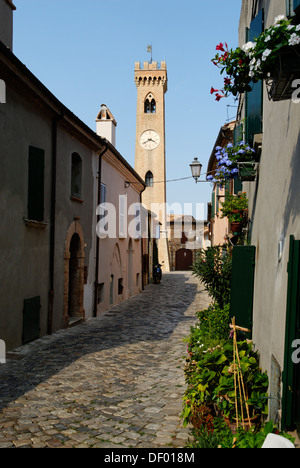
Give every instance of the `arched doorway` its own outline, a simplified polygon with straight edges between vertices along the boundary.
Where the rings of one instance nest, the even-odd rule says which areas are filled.
[[[191,250],[187,249],[180,249],[176,251],[176,271],[183,271],[190,270],[193,263],[193,253]]]
[[[85,256],[84,251],[84,241],[82,229],[78,221],[74,221],[71,225],[68,231],[65,244],[65,253],[64,258],[65,262],[64,285],[64,298],[63,317],[64,327],[67,327],[75,322],[84,319],[85,313],[83,305],[84,299],[84,260]]]

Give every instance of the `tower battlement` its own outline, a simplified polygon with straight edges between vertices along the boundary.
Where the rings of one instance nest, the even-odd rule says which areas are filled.
[[[137,87],[142,86],[157,86],[162,85],[165,93],[167,90],[167,70],[166,61],[161,61],[160,64],[156,61],[150,62],[143,62],[143,64],[140,62],[135,62],[135,83]]]
[[[166,63],[166,61],[161,61],[159,66],[159,62],[155,61],[150,62],[146,62],[146,61],[141,64],[141,62],[137,61],[139,62],[135,62],[135,71],[138,70],[167,70]]]

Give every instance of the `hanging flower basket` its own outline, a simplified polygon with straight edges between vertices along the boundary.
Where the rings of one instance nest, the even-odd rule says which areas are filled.
[[[266,81],[269,99],[275,101],[291,100],[293,94],[296,90],[296,86],[293,86],[295,80],[300,79],[300,46],[295,46],[284,48],[279,56],[273,71],[270,73],[270,77]]]
[[[241,181],[254,181],[256,178],[257,172],[257,168],[258,164],[254,162],[239,162],[238,165],[238,176]]]
[[[217,89],[211,88],[211,94],[215,94],[217,102],[231,94],[235,97],[240,93],[251,92],[254,84],[264,79],[268,83],[270,99],[276,100],[291,99],[293,91],[292,85],[294,80],[300,77],[300,24],[294,25],[291,20],[287,20],[283,14],[275,18],[275,23],[254,39],[254,42],[248,42],[241,47],[234,49],[229,49],[227,44],[220,43],[216,48],[218,52],[212,61],[217,67],[221,69],[221,74],[226,73],[223,89]]]

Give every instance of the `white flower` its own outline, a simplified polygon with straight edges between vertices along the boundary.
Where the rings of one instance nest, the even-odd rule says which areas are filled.
[[[294,26],[290,24],[290,25],[287,26],[287,30],[289,31],[294,29]]]
[[[269,55],[270,55],[272,51],[269,49],[267,49],[263,52],[262,57],[262,61],[265,61]]]
[[[284,15],[280,15],[276,17],[275,20],[274,24],[276,24],[283,20],[285,20],[285,16]]]
[[[299,44],[300,44],[300,36],[299,36],[295,33],[293,33],[290,38],[289,41],[289,45],[292,46]]]
[[[300,25],[299,23],[296,27],[296,30],[297,32],[300,31]]]
[[[256,68],[256,71],[260,68],[261,64],[261,60],[259,59],[258,58],[256,65],[255,70]]]
[[[271,40],[271,36],[270,35],[266,37],[265,42],[267,42]]]
[[[252,71],[250,71],[249,76],[251,78],[253,78],[255,75],[256,74]]]
[[[245,55],[249,55],[249,54],[255,46],[255,43],[253,42],[248,42],[241,47],[241,49],[247,54]]]

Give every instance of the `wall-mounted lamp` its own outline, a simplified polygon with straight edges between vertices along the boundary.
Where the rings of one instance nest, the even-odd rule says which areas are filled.
[[[202,165],[198,160],[198,158],[194,158],[194,161],[190,164],[192,175],[195,180],[196,184],[197,183],[201,173]]]

